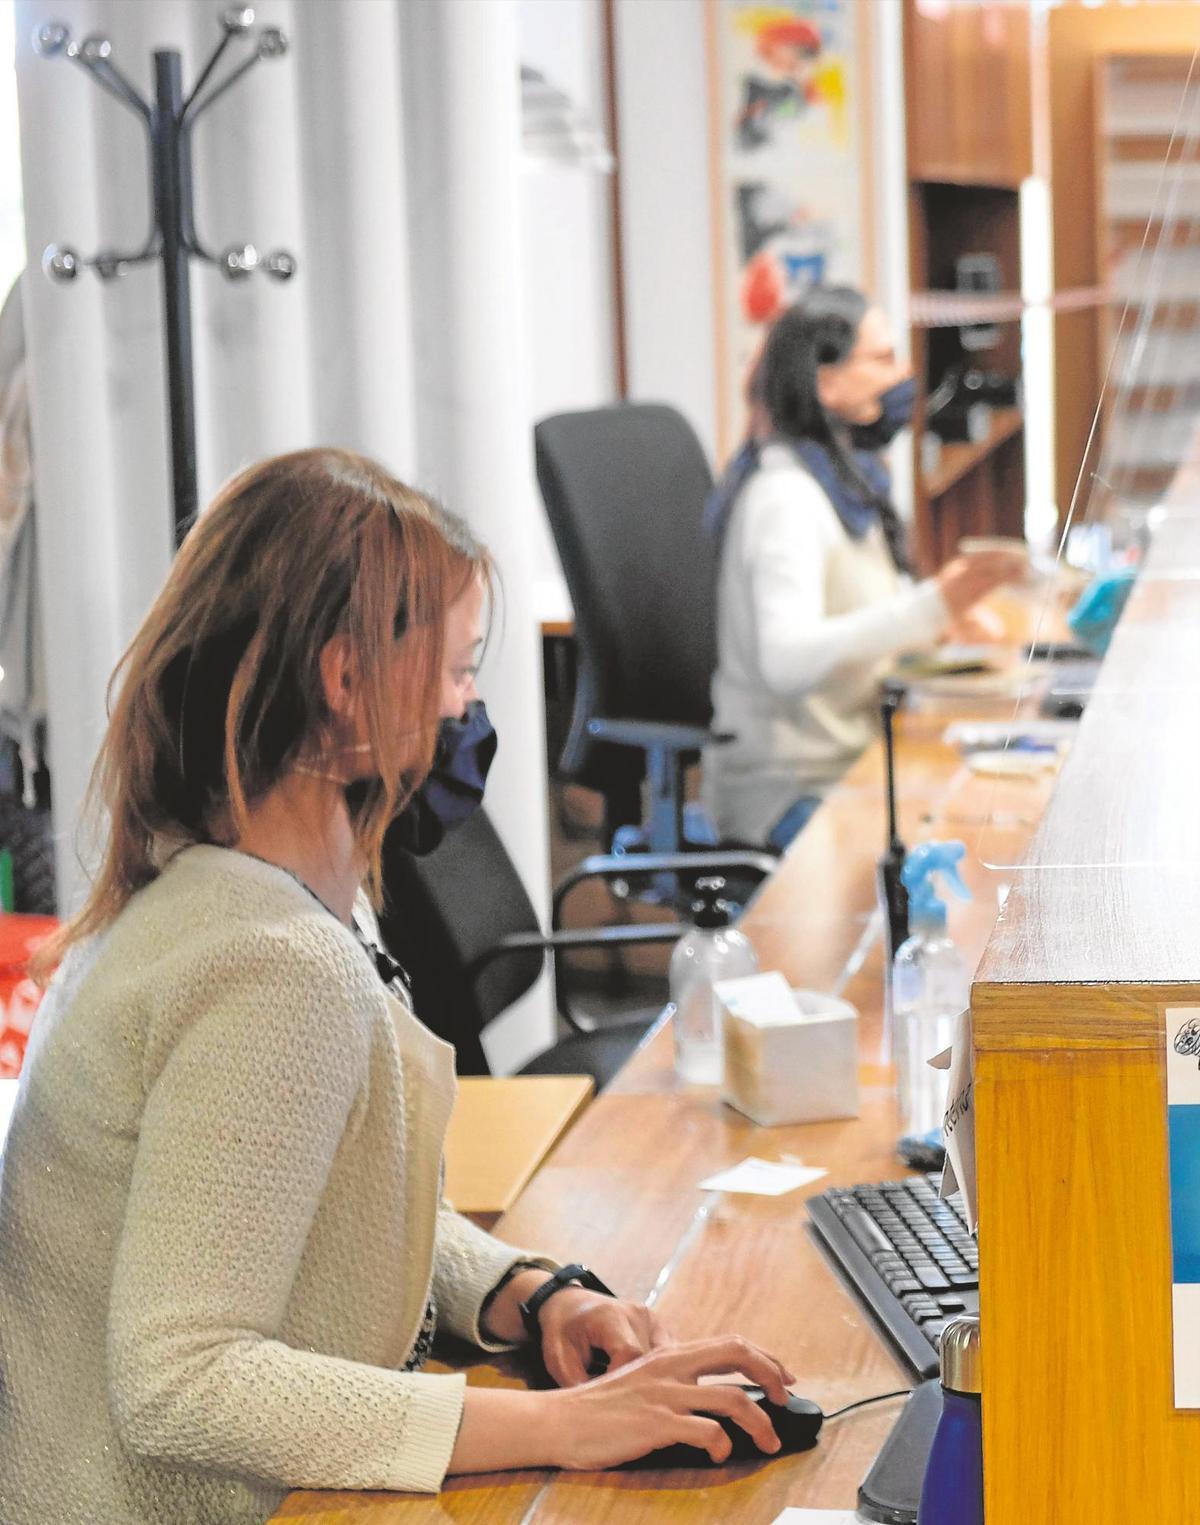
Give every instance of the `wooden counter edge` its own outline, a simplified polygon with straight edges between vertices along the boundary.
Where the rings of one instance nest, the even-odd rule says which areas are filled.
[[[972,987],[971,1002],[974,1044],[977,1052],[1028,1052],[1072,1050],[1161,1050],[1163,1042],[1162,1010],[1164,1006],[1197,1004],[1196,984],[1009,982],[980,981]]]

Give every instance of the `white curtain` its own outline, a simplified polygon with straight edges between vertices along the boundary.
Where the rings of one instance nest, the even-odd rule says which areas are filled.
[[[200,502],[237,467],[269,453],[319,443],[340,443],[374,454],[399,475],[436,492],[474,525],[498,557],[506,604],[482,683],[502,741],[488,803],[539,908],[546,906],[545,766],[538,633],[531,601],[534,531],[519,288],[518,221],[519,92],[514,0],[264,0],[257,21],[282,27],[291,45],[284,59],[260,61],[196,126],[194,149],[198,231],[212,248],[247,242],[296,254],[300,273],[282,285],[259,275],[233,285],[211,267],[192,263]],[[59,873],[68,905],[83,885],[74,824],[103,723],[105,685],[111,668],[163,579],[172,549],[160,272],[148,265],[105,285],[90,271],[61,286],[34,270],[26,301]],[[74,63],[35,56],[29,39],[45,20],[63,20],[77,40],[95,31],[111,39],[113,60],[147,98],[152,95],[152,51],[166,46],[182,52],[185,94],[218,38],[220,5],[204,0],[17,0],[17,59],[28,248],[35,268],[47,243],[71,244],[81,252],[137,246],[150,223],[149,178],[143,127]],[[550,1038],[550,1014],[544,999],[520,1016],[505,1062],[515,1062]]]

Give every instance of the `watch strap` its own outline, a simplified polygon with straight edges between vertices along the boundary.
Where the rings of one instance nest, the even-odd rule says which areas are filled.
[[[534,1291],[528,1299],[519,1305],[519,1312],[529,1338],[535,1342],[540,1340],[540,1311],[548,1299],[567,1286],[576,1285],[609,1297],[616,1297],[615,1293],[588,1268],[578,1263],[565,1266],[554,1273]]]

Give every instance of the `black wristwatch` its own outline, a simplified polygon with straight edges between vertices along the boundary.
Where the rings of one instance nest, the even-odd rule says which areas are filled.
[[[615,1293],[600,1280],[592,1271],[580,1264],[572,1264],[561,1268],[537,1288],[527,1300],[519,1305],[519,1311],[525,1328],[530,1339],[536,1342],[540,1340],[541,1332],[539,1318],[541,1309],[549,1298],[565,1287],[574,1284],[606,1296],[615,1297]]]

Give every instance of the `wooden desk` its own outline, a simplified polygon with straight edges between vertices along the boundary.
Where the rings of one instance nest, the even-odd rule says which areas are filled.
[[[445,1195],[459,1211],[487,1229],[513,1204],[520,1192],[588,1102],[595,1084],[590,1076],[568,1075],[460,1077],[456,1102],[447,1133],[445,1151]]]
[[[652,1300],[681,1337],[736,1330],[779,1353],[798,1375],[797,1390],[829,1408],[908,1384],[909,1378],[807,1230],[802,1191],[775,1200],[698,1192],[695,1182],[750,1153],[775,1158],[791,1153],[830,1171],[812,1190],[899,1175],[894,1146],[898,1128],[882,1013],[882,958],[873,866],[885,838],[881,756],[872,750],[831,795],[742,920],[766,967],[780,967],[793,982],[841,993],[861,1010],[862,1113],[858,1120],[763,1130],[719,1103],[714,1090],[680,1087],[674,1075],[669,1031],[661,1026],[609,1090],[594,1101],[496,1227],[501,1238],[590,1263],[627,1295]],[[423,1525],[451,1521],[507,1525],[577,1525],[680,1520],[765,1525],[787,1504],[846,1508],[900,1409],[898,1400],[834,1421],[810,1454],[698,1473],[506,1474],[452,1478],[437,1498],[313,1492],[291,1494],[275,1520],[341,1525]],[[1042,812],[1049,779],[998,786],[971,773],[939,738],[954,715],[1011,716],[1012,699],[955,700],[900,718],[897,751],[903,784],[901,830],[910,843],[936,835],[963,835],[971,846],[994,816],[1001,823],[985,833],[996,857],[1019,854]],[[964,872],[977,898],[953,911],[955,934],[969,959],[979,957],[992,926],[1003,877],[970,860]],[[472,1383],[519,1385],[518,1364],[479,1358],[468,1372]]]

